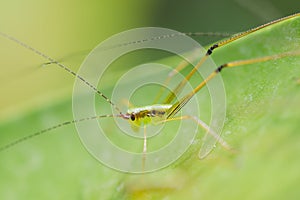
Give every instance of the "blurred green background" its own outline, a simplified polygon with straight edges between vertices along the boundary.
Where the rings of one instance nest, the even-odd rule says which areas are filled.
[[[159,172],[141,176],[119,173],[100,164],[89,155],[81,144],[74,127],[69,126],[18,145],[4,152],[0,152],[0,199],[163,199],[208,199],[266,199],[299,198],[300,176],[298,172],[300,164],[296,157],[300,147],[299,128],[299,103],[300,98],[299,83],[299,59],[295,58],[263,65],[268,68],[243,68],[224,72],[224,79],[227,97],[227,120],[223,131],[226,140],[240,151],[236,156],[218,147],[210,157],[202,161],[197,160],[197,151],[199,147],[194,147],[179,161],[170,167]],[[64,63],[76,71],[83,60],[87,50],[91,50],[100,42],[112,35],[135,27],[156,26],[169,28],[184,32],[204,31],[236,33],[299,11],[300,7],[298,1],[248,1],[244,0],[224,1],[183,1],[175,3],[169,0],[153,1],[85,1],[20,1],[13,0],[0,2],[0,30],[21,40],[55,58],[65,58],[73,54],[77,55],[65,59]],[[71,99],[74,78],[54,65],[40,67],[46,61],[33,53],[3,38],[0,38],[1,91],[0,106],[0,146],[21,137],[64,121],[72,120]],[[259,33],[254,42],[246,39],[215,52],[214,58],[218,65],[227,61],[271,54],[300,47],[299,18],[293,32],[290,25],[281,36],[280,31]],[[222,38],[198,38],[204,46]],[[103,89],[108,92],[112,84],[108,83]]]

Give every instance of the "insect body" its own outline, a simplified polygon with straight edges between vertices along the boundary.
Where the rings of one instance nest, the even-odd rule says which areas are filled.
[[[138,107],[130,109],[128,111],[127,115],[131,116],[129,118],[133,128],[135,127],[139,127],[143,124],[145,125],[149,124],[153,124],[154,125],[160,122],[165,119],[166,119],[165,115],[168,109],[170,109],[172,105],[168,104],[158,104],[154,105],[146,106],[142,107]]]

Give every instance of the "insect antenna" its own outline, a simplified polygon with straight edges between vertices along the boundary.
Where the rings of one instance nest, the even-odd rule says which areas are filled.
[[[132,41],[127,42],[109,46],[104,47],[99,50],[111,50],[109,49],[124,47],[130,45],[134,45],[143,43],[148,42],[152,42],[158,40],[182,36],[201,37],[199,36],[212,37],[228,37],[233,35],[231,33],[221,32],[178,32],[180,33],[167,34],[150,37]]]
[[[182,32],[180,33],[168,34],[157,36],[146,38],[141,39],[122,43],[109,46],[106,46],[97,48],[97,51],[102,51],[123,47],[130,45],[134,45],[147,42],[151,42],[157,40],[161,40],[169,38],[181,36],[200,37],[229,37],[233,35],[235,33],[223,32]],[[89,49],[85,49],[87,50],[83,50],[76,52],[71,53],[62,57],[63,58],[56,59],[56,61],[62,62],[62,61],[73,57],[80,56],[88,54],[91,50]],[[51,61],[43,63],[43,67],[44,66],[52,64],[56,64],[56,62],[52,62]]]
[[[70,69],[70,68],[59,62],[53,58],[32,47],[25,43],[13,37],[2,32],[0,32],[0,35],[7,39],[12,41],[35,53],[36,54],[48,60],[50,63],[58,65],[60,67],[72,75],[79,79],[93,90],[104,99],[113,106],[116,111],[119,112],[120,115],[123,115],[120,109],[107,97],[94,86],[89,82],[86,80],[81,76],[75,72]]]
[[[45,134],[55,129],[57,129],[64,126],[81,122],[85,121],[94,120],[102,118],[115,118],[117,117],[125,119],[129,119],[129,116],[125,114],[119,114],[115,115],[101,115],[97,116],[89,117],[67,121],[64,122],[53,126],[39,131],[29,135],[25,136],[14,141],[8,144],[1,147],[0,148],[0,152],[4,151],[18,144],[22,143],[35,137],[38,136]]]

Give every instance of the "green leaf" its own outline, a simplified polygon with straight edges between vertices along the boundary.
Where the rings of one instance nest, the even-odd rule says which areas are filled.
[[[300,178],[299,170],[300,162],[297,156],[300,149],[300,117],[299,113],[300,109],[300,56],[228,69],[222,72],[227,98],[227,110],[226,121],[223,131],[223,138],[239,151],[235,154],[226,151],[218,145],[211,155],[202,161],[197,158],[197,152],[201,146],[195,145],[178,161],[171,166],[159,172],[137,176],[118,172],[101,165],[85,150],[78,137],[74,126],[66,126],[25,142],[0,153],[0,199],[100,199],[150,199],[161,199],[165,197],[173,199],[295,199],[300,196],[299,188]],[[213,54],[213,58],[217,65],[232,61],[260,57],[300,49],[300,17],[271,26],[216,50]],[[1,146],[27,134],[44,129],[72,118],[70,100],[62,101],[24,115],[10,122],[2,123],[0,127],[1,136]],[[174,57],[169,60],[177,62]],[[140,98],[142,102],[147,98]],[[208,99],[202,103],[209,103]]]

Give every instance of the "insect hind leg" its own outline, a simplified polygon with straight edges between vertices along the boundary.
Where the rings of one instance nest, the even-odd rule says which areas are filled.
[[[213,137],[214,141],[213,144],[208,144],[210,143],[205,140],[204,141],[198,155],[199,159],[203,159],[209,155],[215,146],[215,143],[219,143],[224,149],[233,153],[236,153],[236,150],[229,145],[226,141],[221,138],[220,134],[218,134],[213,130],[204,122],[202,120],[195,116],[188,115],[184,115],[184,116],[175,117],[166,119],[159,122],[160,123],[168,122],[171,121],[184,120],[188,119],[193,121],[197,123],[198,127],[199,126],[207,132],[207,134],[208,134]]]

